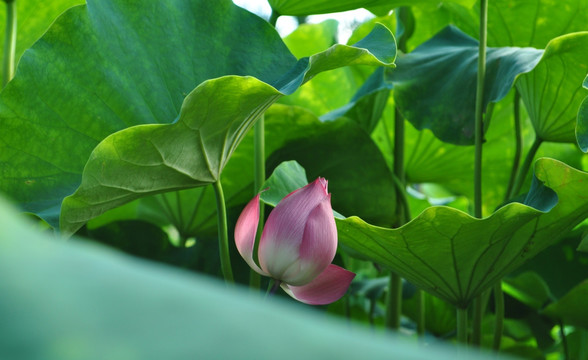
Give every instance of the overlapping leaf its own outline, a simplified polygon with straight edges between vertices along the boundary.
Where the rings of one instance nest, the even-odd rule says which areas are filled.
[[[459,145],[473,144],[474,134],[474,117],[477,75],[478,49],[478,42],[451,25],[410,53],[398,59],[398,68],[391,74],[394,87],[394,99],[403,116],[418,129],[428,128],[441,140]],[[497,102],[507,95],[517,76],[533,69],[541,57],[542,51],[530,48],[487,48],[487,69],[484,96],[484,108],[491,102]]]
[[[4,130],[1,134],[3,189],[21,203],[25,209],[37,213],[56,225],[61,200],[78,187],[84,165],[95,146],[110,134],[129,127],[128,133],[109,138],[94,154],[94,164],[89,164],[85,182],[95,188],[101,182],[105,185],[88,198],[71,199],[72,209],[86,206],[94,208],[73,216],[70,231],[80,224],[85,216],[94,216],[109,208],[103,205],[112,200],[110,207],[118,205],[130,190],[144,194],[192,186],[215,180],[234,148],[260,112],[279,96],[292,92],[319,72],[350,64],[391,65],[395,55],[393,37],[387,29],[380,27],[354,47],[338,45],[326,52],[296,61],[286,48],[273,28],[260,19],[224,0],[216,2],[189,0],[173,3],[126,1],[109,2],[90,1],[88,5],[74,8],[59,19],[49,31],[22,60],[18,76],[2,94],[0,116]],[[207,94],[201,99],[191,98],[187,105],[200,106],[204,100],[209,109],[223,109],[222,100],[237,113],[206,113],[184,107],[183,114],[198,113],[199,119],[177,121],[183,98],[200,82],[227,74],[251,75],[258,79],[228,78],[203,85],[191,94]],[[132,126],[143,124],[174,123],[169,127],[199,126],[206,120],[211,127],[201,142],[206,147],[214,140],[225,139],[211,149],[194,147],[200,140],[182,134],[181,140],[163,138],[170,134],[167,126]],[[107,160],[128,162],[127,177],[121,184],[107,178],[109,171],[101,172],[103,165],[97,156],[103,152]],[[144,171],[153,164],[155,157],[165,168],[168,161],[179,169],[167,185],[159,186],[165,181],[153,168],[142,176],[133,171],[139,166]],[[196,175],[193,168],[183,175],[190,158],[204,150],[208,156],[194,161],[205,167]],[[256,106],[241,111],[238,104],[256,97]],[[139,177],[130,189],[126,185],[133,174]],[[227,29],[240,28],[237,36]],[[147,27],[144,19],[153,19]],[[86,188],[79,193],[89,196]],[[44,81],[38,81],[40,70]],[[105,189],[112,194],[98,193]],[[200,130],[193,127],[192,135]],[[224,132],[227,138],[218,137]]]
[[[472,299],[499,279],[551,244],[588,216],[588,198],[584,190],[588,175],[555,160],[544,158],[536,162],[535,171],[536,177],[556,192],[560,200],[547,214],[518,203],[509,204],[485,219],[476,219],[455,209],[440,207],[429,208],[408,224],[398,229],[386,229],[372,226],[355,217],[337,221],[340,242],[372,260],[390,268],[418,286],[458,306],[467,306]]]
[[[544,141],[563,142],[576,142],[577,131],[581,137],[585,131],[580,123],[578,131],[576,127],[579,106],[588,94],[588,90],[581,85],[588,72],[588,32],[581,32],[562,36],[552,40],[546,48],[542,58],[532,71],[519,77],[516,84],[527,109],[537,136]],[[578,118],[578,123],[583,119]]]

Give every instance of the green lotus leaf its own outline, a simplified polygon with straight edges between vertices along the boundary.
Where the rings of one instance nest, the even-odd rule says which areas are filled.
[[[549,288],[545,281],[541,276],[534,272],[529,271],[520,274],[514,277],[507,277],[502,280],[502,288],[504,292],[526,305],[538,310],[543,308],[549,302],[555,298],[551,293]]]
[[[439,0],[341,0],[337,1],[325,0],[268,0],[273,10],[280,15],[304,16],[305,15],[320,14],[345,11],[360,8],[384,8],[388,11],[396,7],[405,6],[427,4],[438,4]],[[460,4],[469,5],[473,4],[473,0],[451,0]]]
[[[575,132],[578,145],[583,152],[588,152],[588,95],[582,102],[578,111],[577,119],[576,128]],[[583,87],[588,90],[588,75],[583,82]]]
[[[11,321],[0,321],[0,358],[28,360],[39,359],[53,360],[72,359],[137,359],[154,360],[198,357],[233,359],[237,358],[270,359],[279,354],[281,359],[319,358],[356,359],[366,357],[373,359],[387,359],[391,356],[411,360],[430,358],[450,360],[455,358],[455,348],[432,345],[426,348],[389,335],[379,334],[335,320],[317,317],[316,313],[280,300],[266,301],[244,289],[231,287],[210,278],[129,257],[97,245],[82,241],[56,242],[51,236],[34,231],[34,226],[16,215],[16,211],[0,199],[0,316]],[[489,360],[488,355],[465,351],[464,357]],[[260,346],[260,337],[269,343]],[[298,345],[290,350],[294,338]]]
[[[588,71],[588,32],[582,32],[562,36],[552,40],[546,48],[542,58],[532,71],[519,77],[516,84],[525,105],[538,138],[544,141],[563,142],[576,142],[576,125],[578,117],[580,137],[583,132],[582,118],[578,116],[578,109],[588,94],[588,90],[581,85]]]
[[[227,75],[250,75],[265,83],[261,88],[272,87],[281,91],[279,95],[291,93],[319,72],[350,64],[391,65],[396,53],[391,32],[380,26],[356,47],[337,45],[327,51],[296,61],[273,28],[261,19],[235,6],[228,0],[211,2],[199,0],[168,3],[117,0],[109,2],[90,0],[87,6],[74,7],[61,17],[21,60],[16,77],[2,93],[0,100],[0,120],[2,124],[0,160],[3,189],[23,206],[24,210],[38,214],[53,225],[57,224],[62,199],[79,188],[84,167],[94,148],[109,135],[121,130],[144,124],[169,124],[177,121],[184,98],[199,84],[209,79]],[[238,143],[219,143],[213,152],[221,158],[207,159],[214,167],[223,164]],[[161,128],[148,126],[129,131],[129,136],[138,142],[152,130]],[[240,140],[243,135],[237,132],[248,128],[249,124],[243,119],[229,131],[237,135],[232,140]],[[241,94],[224,94],[223,99],[238,103]],[[143,178],[136,187],[144,192],[147,179]],[[207,175],[209,180],[217,176],[218,168]],[[116,137],[116,146],[126,147]],[[237,34],[226,29],[240,28]],[[227,124],[217,124],[219,132]],[[150,19],[148,28],[144,19]]]
[[[141,197],[148,195],[206,185],[218,180],[232,153],[259,116],[280,97],[291,93],[319,72],[350,64],[391,65],[395,55],[395,46],[388,46],[388,53],[385,44],[387,39],[389,45],[394,44],[393,37],[387,28],[380,26],[354,46],[336,45],[321,53],[300,60],[294,68],[278,81],[275,88],[253,77],[229,76],[204,82],[186,97],[178,121],[170,124],[134,126],[116,133],[106,138],[94,149],[85,167],[80,187],[63,201],[60,219],[60,229],[65,236],[72,234],[89,220],[111,209]]]
[[[563,320],[564,324],[582,327],[588,330],[588,312],[586,306],[586,300],[588,297],[588,280],[586,280],[576,286],[560,299],[543,310],[543,314],[559,320]]]
[[[553,244],[564,234],[588,216],[588,201],[583,190],[588,175],[553,159],[543,158],[536,162],[535,173],[537,178],[556,193],[559,199],[558,204],[546,213],[519,203],[511,203],[501,208],[487,218],[477,219],[455,209],[444,207],[431,207],[409,223],[398,229],[389,229],[373,226],[356,217],[337,221],[340,242],[360,254],[391,269],[416,285],[460,307],[466,307],[472,299],[507,274],[548,246]]]
[[[394,99],[402,115],[418,129],[428,128],[442,141],[460,145],[474,144],[474,122],[478,53],[478,42],[450,25],[430,40],[421,45],[410,53],[397,59],[398,68],[392,72],[392,81],[394,85]],[[539,60],[543,52],[537,49],[504,47],[504,48],[487,48],[487,69],[484,96],[484,110],[490,102],[497,102],[507,95],[518,75],[531,71]]]

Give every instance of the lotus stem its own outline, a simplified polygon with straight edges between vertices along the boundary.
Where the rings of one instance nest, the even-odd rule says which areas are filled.
[[[257,195],[266,179],[265,167],[265,121],[263,113],[254,126],[254,195]],[[260,213],[258,227],[256,235],[256,239],[254,247],[254,254],[257,254],[257,248],[264,226],[264,214],[265,206],[262,202],[259,209]],[[250,287],[254,290],[260,290],[261,276],[251,268],[249,280]]]
[[[515,151],[512,168],[509,180],[505,194],[504,202],[508,201],[511,192],[513,188],[516,177],[516,175],[520,165],[521,156],[522,152],[522,135],[520,119],[520,94],[515,88],[514,101],[513,111],[514,119],[515,141]]]
[[[417,298],[418,313],[417,314],[417,334],[422,337],[425,333],[426,327],[426,318],[425,296],[423,290],[419,289],[416,294]]]
[[[216,182],[212,183],[215,190],[217,210],[218,224],[219,252],[222,273],[226,283],[234,283],[234,280],[231,266],[229,250],[227,217],[226,206],[220,176],[219,177]]]
[[[402,280],[400,276],[391,272],[388,286],[389,288],[386,304],[386,315],[385,324],[387,328],[396,330],[400,328],[400,322],[402,306]]]
[[[487,0],[480,0],[480,7],[479,50],[475,115],[475,150],[474,173],[474,216],[477,218],[482,218],[482,154],[484,130],[483,116],[484,110],[484,84],[486,68],[487,16],[488,5]],[[475,345],[479,345],[481,336],[482,302],[479,297],[474,300],[475,308],[474,308],[473,331],[473,341]]]
[[[493,350],[498,351],[500,348],[503,330],[504,324],[504,315],[505,311],[504,302],[504,295],[502,289],[502,282],[498,280],[498,283],[494,285],[495,311],[495,323],[493,343]]]
[[[6,23],[4,49],[3,70],[2,88],[14,77],[15,65],[16,40],[17,30],[17,21],[16,0],[3,0],[6,4]]]
[[[457,312],[456,316],[457,320],[457,341],[467,347],[467,335],[468,321],[467,308],[462,308],[456,307]]]

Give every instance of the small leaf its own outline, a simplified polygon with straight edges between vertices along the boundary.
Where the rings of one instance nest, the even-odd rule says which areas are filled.
[[[265,182],[261,188],[268,189],[262,192],[260,198],[265,203],[275,207],[284,197],[295,190],[299,189],[308,184],[306,172],[302,166],[295,161],[286,161],[277,166],[272,174]]]
[[[410,53],[397,59],[397,69],[392,72],[392,81],[394,85],[394,99],[403,116],[419,130],[427,128],[443,141],[461,145],[474,144],[474,120],[478,54],[478,42],[453,26],[449,26],[434,37]],[[533,70],[543,51],[530,48],[487,48],[487,69],[484,96],[484,110],[490,102],[497,102],[506,96],[518,75]]]
[[[556,302],[548,306],[543,312],[543,314],[556,319],[563,320],[564,324],[583,327],[584,329],[588,329],[588,309],[586,306],[586,299],[588,299],[588,280],[586,280],[576,286],[560,299]]]

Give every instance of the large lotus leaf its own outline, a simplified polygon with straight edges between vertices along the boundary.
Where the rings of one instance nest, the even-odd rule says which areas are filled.
[[[71,9],[55,23],[45,36],[22,59],[15,80],[4,90],[0,104],[0,116],[4,130],[2,134],[2,163],[3,189],[23,205],[26,210],[35,212],[55,225],[62,198],[73,192],[80,183],[82,170],[93,148],[109,134],[134,125],[149,123],[170,123],[177,118],[183,99],[193,88],[204,80],[226,74],[251,75],[288,93],[317,73],[346,64],[366,63],[390,65],[375,59],[380,56],[387,61],[394,58],[393,38],[387,29],[379,28],[361,44],[366,48],[338,46],[325,53],[296,61],[284,45],[274,29],[261,19],[235,6],[229,1],[212,2],[195,0],[173,3],[126,1],[92,2],[87,5]],[[226,30],[238,27],[245,40]],[[152,19],[148,27],[144,19]]]
[[[441,140],[459,145],[474,144],[474,122],[478,53],[478,42],[450,25],[434,37],[397,61],[398,68],[391,74],[394,87],[394,99],[403,116],[418,129],[428,128]],[[541,57],[542,51],[530,48],[506,48],[487,48],[487,68],[484,95],[484,110],[490,102],[497,102],[507,95],[517,76],[533,69]]]
[[[28,360],[39,359],[136,359],[227,358],[275,359],[277,353],[281,359],[320,358],[355,359],[367,357],[371,359],[387,359],[393,357],[412,360],[427,358],[448,360],[455,359],[455,348],[432,345],[426,348],[393,336],[378,334],[321,316],[312,311],[280,301],[264,301],[244,289],[231,288],[211,279],[128,257],[93,244],[78,242],[59,243],[33,230],[33,226],[19,218],[3,200],[0,204],[0,307],[0,358]],[[488,355],[465,351],[464,358],[488,359]]]
[[[576,129],[576,139],[578,144],[580,148],[583,152],[588,152],[588,95],[582,102],[578,111]],[[588,75],[583,82],[583,87],[588,90]]]
[[[273,28],[264,21],[234,5],[229,0],[215,1],[190,0],[169,2],[131,0],[98,1],[90,0],[87,6],[74,7],[61,16],[46,33],[21,59],[15,78],[2,92],[0,102],[1,139],[0,164],[3,190],[21,204],[25,210],[39,214],[53,224],[57,222],[61,201],[78,187],[84,165],[95,146],[111,133],[135,125],[151,123],[169,123],[176,119],[185,96],[204,80],[228,74],[251,75],[273,84],[297,63]],[[241,29],[236,33],[227,29]]]
[[[586,280],[576,286],[560,299],[556,302],[548,306],[542,313],[556,319],[563,320],[564,324],[567,325],[579,326],[588,329],[588,310],[586,306],[586,301],[588,298],[588,280]]]
[[[582,32],[562,36],[552,40],[548,45],[540,61],[532,71],[519,77],[516,84],[530,117],[537,136],[544,141],[563,142],[576,142],[576,121],[579,106],[588,94],[588,90],[581,85],[588,71],[588,32]]]
[[[366,257],[388,267],[416,285],[460,307],[466,307],[472,299],[507,274],[560,238],[568,231],[588,216],[588,201],[585,190],[588,174],[574,169],[556,160],[544,158],[536,161],[535,172],[537,178],[558,194],[559,202],[553,209],[545,213],[519,203],[512,203],[503,207],[487,218],[477,219],[455,209],[444,207],[431,207],[409,223],[398,229],[386,229],[370,225],[356,217],[337,221],[340,242]]]
[[[73,6],[86,3],[84,0],[54,0],[50,1],[20,1],[16,4],[17,14],[17,32],[15,58],[17,63],[25,50],[29,48],[47,29],[55,19],[67,9]],[[6,12],[3,3],[0,12],[0,29],[5,30],[6,18]],[[0,35],[0,49],[4,48],[5,37]],[[0,63],[3,61],[4,53],[0,51]]]
[[[337,12],[345,11],[360,8],[384,8],[389,11],[395,7],[426,4],[438,4],[440,0],[341,0],[337,1],[327,0],[268,0],[273,10],[280,15],[286,15],[299,16]],[[451,0],[460,4],[469,5],[473,4],[473,0]]]
[[[281,96],[289,94],[318,73],[342,66],[355,64],[378,65],[391,65],[395,55],[394,38],[387,28],[380,26],[358,43],[354,46],[336,45],[324,52],[300,60],[298,64],[277,83],[282,86],[277,89],[255,78],[231,76],[205,81],[186,97],[178,121],[168,124],[135,126],[118,132],[104,139],[93,151],[84,169],[81,186],[74,193],[63,200],[59,227],[66,236],[73,233],[89,220],[111,209],[146,195],[206,185],[218,180],[232,153],[259,116]]]

